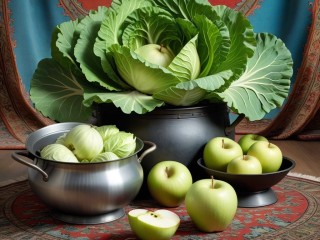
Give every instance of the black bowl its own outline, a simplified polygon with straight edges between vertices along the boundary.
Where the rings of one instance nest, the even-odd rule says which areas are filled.
[[[278,171],[270,173],[254,174],[233,174],[225,172],[215,170],[208,168],[204,165],[203,159],[199,159],[197,162],[200,167],[210,176],[212,176],[216,179],[225,181],[232,185],[237,193],[238,197],[238,206],[243,207],[256,207],[268,205],[273,203],[277,201],[277,198],[271,187],[275,185],[283,179],[295,166],[295,161],[290,159],[286,157],[283,157],[282,165]]]

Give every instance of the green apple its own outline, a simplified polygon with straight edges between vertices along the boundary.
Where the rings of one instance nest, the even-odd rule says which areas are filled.
[[[278,146],[274,144],[269,142],[260,141],[255,143],[249,148],[249,149],[247,154],[255,157],[260,161],[262,168],[262,172],[265,173],[275,172],[278,171],[281,166],[283,158],[282,152]]]
[[[162,161],[153,166],[148,175],[147,179],[147,183],[149,191],[152,197],[159,203],[164,206],[169,207],[175,207],[180,205],[184,200],[185,196],[193,181],[192,176],[189,170],[186,166],[181,163],[176,161],[169,160],[167,161]]]
[[[203,159],[206,166],[207,167],[214,170],[223,171],[225,172],[227,170],[227,166],[230,161],[235,158],[243,155],[242,149],[238,143],[231,139],[226,137],[216,137],[207,142],[205,146],[203,153]]]
[[[172,51],[164,46],[156,44],[146,44],[136,49],[135,52],[137,54],[149,62],[158,65],[165,67],[169,66],[169,65],[172,61],[174,57],[174,55]]]
[[[234,159],[229,163],[227,167],[227,171],[228,173],[239,174],[261,174],[262,172],[262,167],[260,162],[256,157],[248,155],[242,155],[244,156],[240,156]]]
[[[149,211],[145,209],[133,209],[128,214],[128,218],[130,226],[132,230],[140,239],[145,240],[168,240],[174,235],[180,224],[180,219],[178,215],[171,211],[162,209],[154,211]]]
[[[197,228],[201,231],[208,232],[216,232],[225,230],[229,225],[232,221],[235,215],[237,210],[237,206],[238,202],[236,193],[233,187],[229,183],[220,180],[216,180],[212,179],[205,179],[199,180],[192,185],[187,193],[185,201],[187,211],[191,219],[194,223]]]
[[[247,154],[248,149],[249,149],[252,144],[258,141],[264,141],[268,142],[268,139],[263,136],[255,134],[245,134],[247,135],[243,135],[238,141],[238,142],[242,149],[244,154]]]

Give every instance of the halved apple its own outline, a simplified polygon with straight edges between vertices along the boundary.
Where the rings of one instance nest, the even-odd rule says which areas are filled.
[[[180,220],[179,216],[175,213],[171,211],[163,209],[158,210],[154,211],[150,211],[145,209],[133,209],[128,214],[128,219],[132,230],[140,239],[145,240],[151,240],[149,239],[158,240],[168,240],[174,235],[178,228],[180,224]]]

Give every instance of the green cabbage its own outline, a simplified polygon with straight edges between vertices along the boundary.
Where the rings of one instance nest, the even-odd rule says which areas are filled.
[[[70,162],[77,163],[79,162],[75,155],[73,154],[71,150],[70,150],[65,146],[57,143],[53,143],[46,146],[40,151],[40,157],[49,160],[53,160],[63,162]]]
[[[65,136],[66,138],[67,133],[65,133],[63,134],[57,138],[58,139],[54,142],[58,144],[66,145],[65,140]]]
[[[115,154],[120,158],[124,158],[129,156],[133,154],[136,148],[136,138],[134,134],[122,131],[119,131],[118,133],[111,136],[104,142],[104,152],[111,152]]]
[[[105,125],[96,127],[95,128],[99,133],[101,136],[103,140],[104,141],[105,141],[110,137],[113,135],[118,133],[119,131],[119,129],[114,125]]]
[[[54,30],[51,43],[52,57],[40,61],[31,81],[30,96],[36,108],[49,118],[59,121],[84,121],[90,118],[95,104],[112,103],[126,113],[135,112],[141,114],[152,111],[156,108],[164,105],[183,106],[192,106],[200,103],[225,102],[234,112],[243,114],[251,120],[261,119],[273,109],[282,105],[289,92],[293,64],[290,52],[279,38],[269,33],[255,33],[249,21],[243,14],[225,6],[213,6],[206,0],[123,0],[113,2],[111,7],[99,7],[97,11],[92,11],[85,17],[62,23]],[[168,48],[174,57],[168,66],[149,62],[138,49],[149,44],[156,44]]]
[[[92,162],[90,163],[97,162],[103,162],[108,161],[120,159],[119,158],[115,153],[111,152],[104,152],[102,153],[101,153],[89,162]]]
[[[71,129],[65,136],[64,141],[65,146],[69,148],[74,154],[77,157],[79,161],[85,160],[90,160],[94,158],[103,151],[103,140],[100,134],[95,128],[95,126],[86,124],[79,124]]]

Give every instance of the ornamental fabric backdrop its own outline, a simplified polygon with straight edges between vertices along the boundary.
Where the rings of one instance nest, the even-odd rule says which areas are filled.
[[[51,56],[50,48],[51,32],[55,26],[67,20],[76,18],[86,14],[91,9],[96,9],[101,5],[109,6],[112,0],[52,0],[48,1],[38,0],[0,0],[0,123],[0,149],[15,149],[24,148],[24,143],[28,134],[41,127],[53,123],[50,119],[44,117],[34,109],[28,95],[29,91],[30,81],[40,59]],[[320,0],[210,0],[210,4],[217,5],[223,4],[238,10],[248,16],[256,32],[270,32],[283,40],[291,52],[294,62],[294,74],[292,80],[291,92],[285,104],[279,109],[272,111],[262,120],[251,122],[244,120],[239,124],[236,130],[237,134],[252,133],[260,133],[272,138],[282,139],[289,138],[297,138],[305,140],[320,139],[320,79],[319,75],[320,45],[320,17],[319,10]]]

